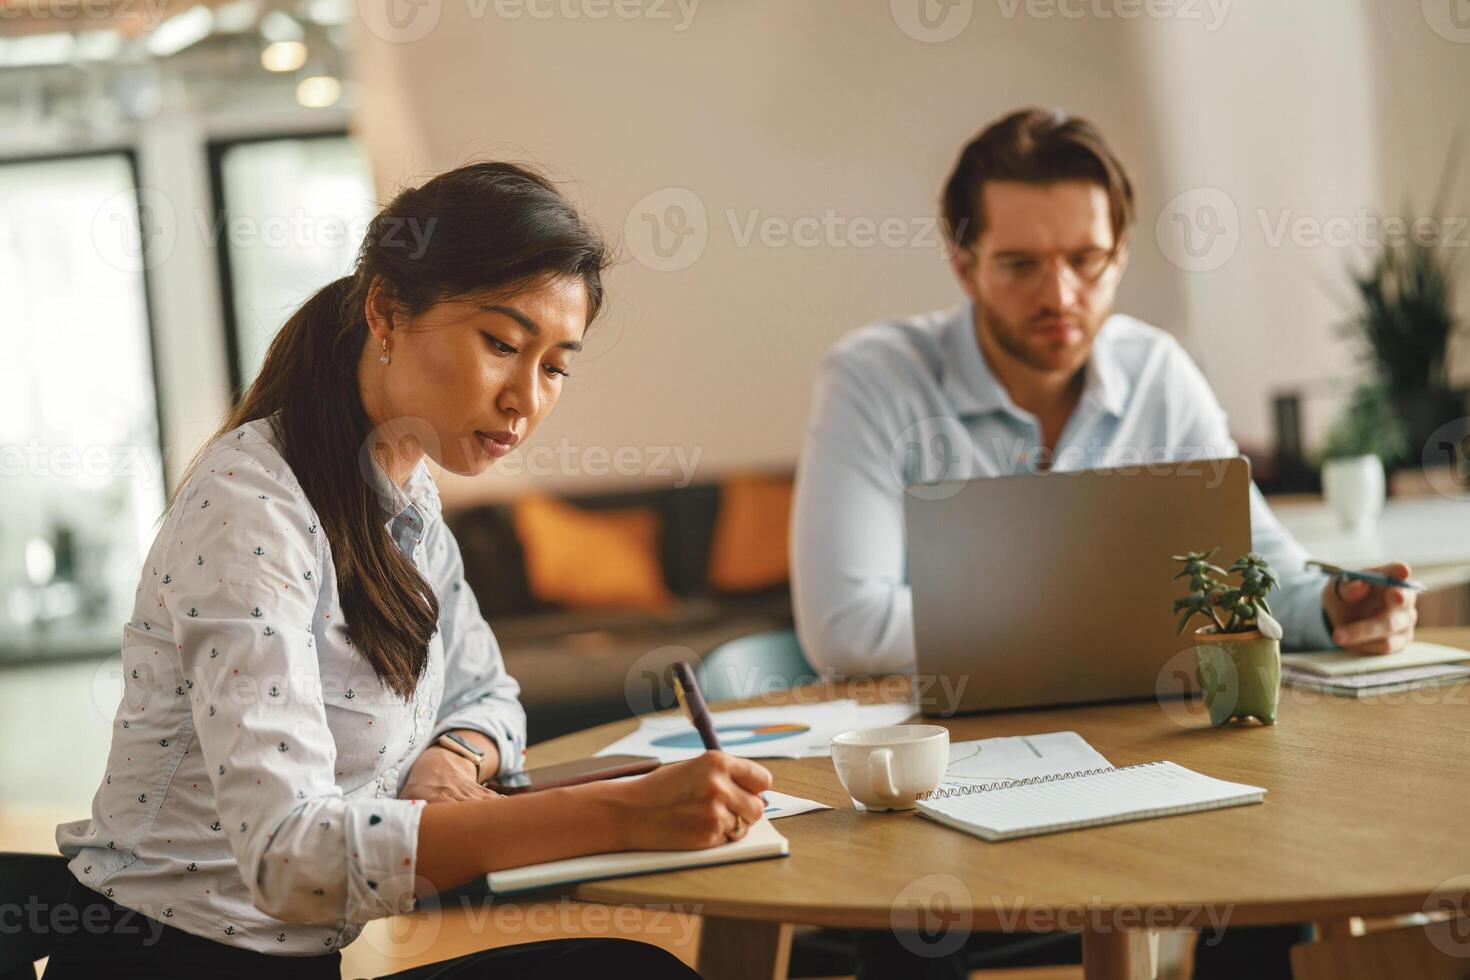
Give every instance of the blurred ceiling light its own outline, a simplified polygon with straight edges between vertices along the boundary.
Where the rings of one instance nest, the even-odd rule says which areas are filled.
[[[307,57],[307,47],[299,41],[277,41],[269,44],[261,51],[261,64],[266,70],[274,72],[294,72],[305,64]]]
[[[19,37],[9,41],[0,53],[0,65],[7,67],[27,67],[64,64],[71,60],[76,47],[74,38],[70,33],[58,32]]]
[[[336,104],[341,94],[341,82],[333,76],[316,75],[302,79],[296,89],[297,102],[305,108],[326,108]]]
[[[307,16],[315,23],[322,26],[337,26],[346,23],[346,5],[340,0],[309,0],[307,7]]]
[[[80,34],[77,39],[76,56],[79,61],[106,61],[116,57],[123,47],[123,38],[119,32],[110,30],[96,30]]]
[[[178,53],[207,37],[213,29],[214,14],[207,6],[196,6],[164,22],[147,35],[146,46],[155,57],[166,58]]]
[[[255,23],[259,10],[256,0],[234,0],[215,8],[215,29],[222,33],[243,33],[251,29]]]
[[[304,37],[304,32],[299,22],[286,13],[280,10],[273,10],[262,19],[260,27],[262,36],[269,42],[290,41],[301,41]]]

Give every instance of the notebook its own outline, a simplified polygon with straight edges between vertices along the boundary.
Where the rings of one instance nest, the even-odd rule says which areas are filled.
[[[1436,644],[1415,641],[1397,653],[1382,655],[1361,655],[1346,651],[1326,651],[1282,654],[1282,663],[1296,669],[1327,676],[1337,676],[1395,670],[1404,668],[1464,661],[1470,660],[1470,651]]]
[[[1262,802],[1266,789],[1211,778],[1165,760],[1124,767],[1084,770],[1040,776],[954,790],[938,790],[916,804],[921,815],[961,831],[994,841]]]
[[[613,852],[559,860],[492,872],[487,875],[487,883],[492,893],[501,895],[558,885],[782,856],[789,855],[789,842],[774,827],[768,818],[763,817],[739,840],[699,850]]]
[[[1470,677],[1470,666],[1459,664],[1440,664],[1369,673],[1332,676],[1312,673],[1283,665],[1281,675],[1283,683],[1296,688],[1360,698],[1378,694],[1392,693],[1456,683]]]

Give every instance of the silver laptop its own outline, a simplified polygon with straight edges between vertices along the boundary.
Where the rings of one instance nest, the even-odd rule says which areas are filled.
[[[1219,546],[1215,561],[1223,567],[1250,550],[1249,467],[1245,459],[1235,458],[1148,465],[1124,469],[982,478],[911,488],[905,500],[909,584],[912,590],[917,667],[921,682],[938,679],[921,698],[926,715],[1155,696],[1161,670],[1174,654],[1191,646],[1188,635],[1177,635],[1173,601],[1186,590],[1171,555]]]

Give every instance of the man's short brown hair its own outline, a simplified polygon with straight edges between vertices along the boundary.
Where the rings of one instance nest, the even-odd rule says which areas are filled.
[[[1093,125],[1081,118],[1067,116],[1063,111],[1032,108],[1017,111],[990,125],[964,148],[947,182],[942,197],[942,218],[947,237],[959,249],[973,245],[987,225],[982,205],[982,188],[986,181],[1013,181],[1037,185],[1079,180],[1099,184],[1108,195],[1115,250],[1132,218],[1133,192],[1126,171]]]

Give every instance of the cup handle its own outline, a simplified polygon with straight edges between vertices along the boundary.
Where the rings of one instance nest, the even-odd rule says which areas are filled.
[[[893,753],[890,748],[880,748],[871,753],[868,760],[868,772],[870,783],[879,798],[890,803],[897,802],[900,796],[900,792],[895,782],[892,769]]]

